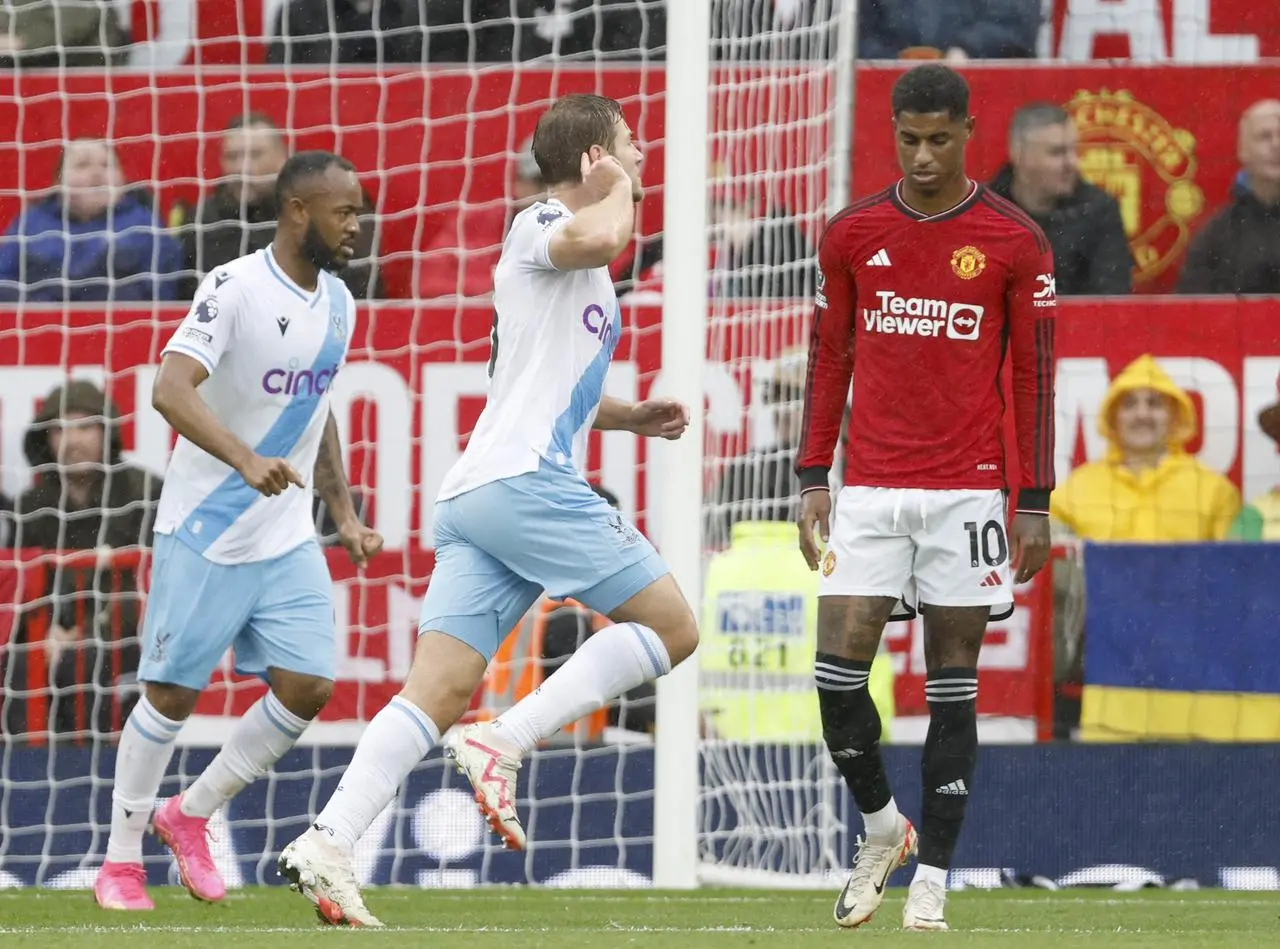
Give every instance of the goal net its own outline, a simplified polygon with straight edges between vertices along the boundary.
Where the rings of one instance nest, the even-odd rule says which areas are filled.
[[[510,215],[542,190],[528,145],[537,116],[560,94],[591,91],[618,99],[645,153],[646,194],[634,244],[612,268],[626,328],[607,385],[621,398],[643,398],[660,373],[664,120],[668,94],[702,97],[701,89],[665,89],[666,7],[657,0],[396,4],[419,15],[376,22],[315,23],[275,0],[153,4],[90,3],[98,20],[48,48],[20,47],[13,69],[0,72],[0,162],[8,169],[0,200],[0,471],[6,502],[0,558],[0,711],[0,886],[87,887],[105,850],[117,737],[135,700],[147,587],[150,512],[174,437],[149,401],[160,352],[204,274],[271,239],[271,177],[290,151],[326,147],[354,161],[368,199],[360,258],[344,277],[362,306],[351,358],[333,392],[358,508],[386,540],[386,550],[360,574],[330,545],[338,640],[335,696],[296,748],[214,820],[215,853],[230,885],[278,882],[273,858],[329,797],[362,727],[398,689],[412,656],[419,601],[431,574],[431,501],[484,404],[491,274]],[[705,554],[721,556],[733,522],[789,520],[787,472],[814,275],[812,257],[833,190],[847,180],[849,101],[836,55],[842,24],[837,3],[714,1],[712,13],[709,168],[676,171],[707,176],[711,233]],[[641,692],[567,730],[525,763],[519,802],[533,845],[526,855],[506,854],[488,834],[463,787],[435,752],[417,769],[360,844],[362,881],[440,886],[527,882],[561,885],[643,885],[653,877],[654,698]],[[704,703],[699,855],[711,878],[818,875],[844,860],[839,790],[810,730],[799,737],[721,716],[715,700]],[[594,619],[566,604],[539,604],[497,656],[467,718],[491,718],[527,692],[591,630]],[[222,664],[183,730],[162,798],[190,784],[264,687]],[[659,503],[641,440],[613,432],[592,438],[588,474],[652,535]],[[771,630],[804,636],[790,599],[745,593],[737,599]],[[813,692],[796,664],[765,668],[753,686],[789,705]],[[174,880],[170,857],[148,841],[147,864],[152,883]],[[88,429],[86,470],[52,442]],[[705,672],[712,691],[749,672],[734,662]],[[333,526],[316,510],[322,542],[332,543]]]

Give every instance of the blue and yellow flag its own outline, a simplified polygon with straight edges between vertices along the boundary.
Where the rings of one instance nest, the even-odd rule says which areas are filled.
[[[1280,742],[1280,544],[1209,543],[1181,545],[1088,544],[1084,556],[1086,606],[1082,738],[1091,741],[1185,741]]]

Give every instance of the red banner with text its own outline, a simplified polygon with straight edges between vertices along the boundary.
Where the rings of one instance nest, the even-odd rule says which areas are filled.
[[[431,571],[430,509],[441,478],[458,453],[483,403],[490,311],[481,308],[460,312],[388,306],[363,312],[351,360],[334,389],[334,407],[349,448],[350,479],[372,498],[370,521],[387,538],[388,548],[359,578],[339,551],[330,555],[339,628],[339,688],[322,718],[328,721],[366,721],[397,689],[411,660],[420,598]],[[1106,449],[1096,428],[1097,412],[1110,379],[1134,357],[1151,352],[1194,398],[1203,421],[1192,448],[1207,465],[1230,476],[1250,498],[1280,481],[1276,448],[1256,426],[1257,412],[1276,401],[1280,360],[1280,301],[1157,298],[1063,302],[1059,316],[1057,386],[1059,479],[1081,460],[1100,458]],[[149,401],[157,354],[181,312],[0,311],[0,344],[0,471],[7,494],[19,493],[29,482],[21,441],[38,401],[69,374],[102,384],[121,411],[127,456],[133,463],[163,472],[173,436]],[[725,320],[706,373],[708,454],[722,460],[750,447],[752,413],[763,410],[752,377],[769,375],[774,356],[799,344],[805,306],[795,305],[753,312],[750,319]],[[1012,620],[992,626],[983,655],[983,713],[1031,718],[1044,669],[1036,665],[1034,592],[1028,590]],[[594,436],[590,467],[661,545],[654,514],[662,501],[648,490],[650,467],[642,441],[622,432]],[[635,399],[660,386],[660,310],[646,307],[626,310],[628,325],[607,385],[611,394]],[[915,625],[890,630],[887,637],[897,665],[899,714],[923,713],[923,649],[920,628]],[[206,714],[239,712],[256,696],[258,686],[221,675],[199,707]]]

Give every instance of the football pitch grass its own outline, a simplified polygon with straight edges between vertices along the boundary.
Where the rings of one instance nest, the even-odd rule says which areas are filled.
[[[951,933],[903,933],[899,928],[905,890],[892,890],[874,920],[857,931],[841,931],[830,918],[834,894],[707,889],[693,893],[498,889],[459,891],[387,889],[369,891],[367,903],[389,928],[380,931],[321,928],[304,899],[282,888],[252,888],[232,892],[223,905],[199,905],[175,887],[152,889],[158,908],[150,914],[110,913],[96,909],[87,891],[15,890],[0,892],[0,948],[83,949],[112,946],[167,949],[271,949],[299,945],[298,936],[319,941],[309,946],[375,946],[384,949],[483,949],[654,947],[658,949],[725,949],[748,946],[811,949],[832,946],[919,947],[923,941],[967,947],[1132,947],[1251,949],[1280,945],[1280,894],[1215,891],[1115,893],[1110,891],[965,891],[951,894],[947,905]]]

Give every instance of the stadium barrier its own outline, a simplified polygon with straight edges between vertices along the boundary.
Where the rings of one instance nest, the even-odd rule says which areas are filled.
[[[1187,64],[1251,63],[1280,55],[1280,10],[1248,0],[1213,0],[1211,5],[1160,4],[1136,9],[1128,18],[1074,0],[1047,0],[1044,6],[1047,21],[1036,55],[1069,61],[1147,59]],[[190,64],[198,60],[207,65],[262,65],[266,60],[266,36],[273,31],[271,5],[248,2],[197,3],[197,0],[160,0],[144,12],[133,11],[129,21],[134,44],[153,43],[163,48],[155,54],[160,63]]]
[[[1265,815],[1274,812],[1274,776],[1280,768],[1280,746],[1179,745],[1087,746],[1053,745],[983,747],[951,883],[983,887],[1039,876],[1062,885],[1138,885],[1192,879],[1202,885],[1241,889],[1280,889],[1280,839]],[[462,888],[483,883],[532,883],[593,888],[648,885],[652,871],[653,749],[611,746],[536,752],[522,770],[521,807],[533,846],[524,855],[505,851],[490,837],[460,779],[437,752],[419,767],[359,845],[356,863],[364,883]],[[68,748],[52,761],[41,749],[10,750],[5,776],[10,788],[0,886],[88,887],[105,848],[115,751]],[[247,787],[214,822],[214,854],[229,884],[279,884],[273,857],[306,826],[314,807],[333,791],[351,749],[298,748],[277,764],[276,776]],[[909,816],[917,817],[920,788],[918,749],[887,748],[885,761],[898,799]],[[197,773],[213,756],[211,749],[181,750],[160,795],[177,793],[176,770]],[[176,881],[172,859],[148,837],[146,862],[152,884]],[[790,750],[758,745],[750,751],[759,768],[774,756],[803,769],[816,748],[797,762]],[[853,843],[841,834],[838,857],[847,865]],[[849,801],[841,794],[836,814],[847,828]],[[712,790],[710,807],[725,806]]]

